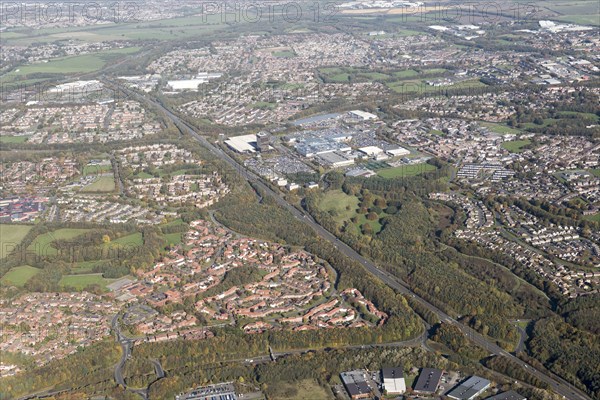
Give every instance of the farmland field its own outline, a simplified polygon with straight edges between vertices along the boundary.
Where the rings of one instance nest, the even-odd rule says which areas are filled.
[[[4,275],[0,281],[2,285],[12,285],[20,287],[23,287],[28,280],[40,272],[42,270],[26,265],[25,265],[12,268]]]
[[[0,224],[0,258],[4,258],[20,243],[30,230],[32,227],[28,225],[16,225]]]

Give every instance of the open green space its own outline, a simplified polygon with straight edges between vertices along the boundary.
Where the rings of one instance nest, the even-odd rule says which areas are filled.
[[[595,14],[585,15],[580,15],[576,14],[572,15],[563,15],[555,17],[555,19],[565,22],[582,25],[596,26],[600,26],[600,20],[597,10]]]
[[[138,232],[132,234],[124,236],[120,238],[113,240],[109,243],[107,243],[107,245],[111,245],[134,246],[139,246],[143,245],[143,237],[142,233]]]
[[[595,214],[589,215],[587,215],[582,218],[585,220],[595,222],[600,222],[600,212]]]
[[[271,54],[275,57],[282,58],[292,58],[296,56],[296,55],[293,51],[289,50],[285,50],[283,51],[276,51]]]
[[[424,33],[415,30],[405,29],[401,29],[399,30],[392,35],[405,37],[408,36],[414,36],[421,35]]]
[[[167,245],[177,245],[182,243],[182,233],[171,233],[169,234],[165,234],[164,237]]]
[[[600,168],[598,169],[589,169],[588,171],[592,174],[597,177],[600,177]]]
[[[140,47],[129,47],[127,48],[108,50],[91,54],[85,54],[77,56],[62,57],[43,62],[20,66],[2,77],[3,80],[8,80],[20,77],[25,77],[34,74],[66,74],[87,73],[96,71],[102,68],[112,59],[119,55],[130,54],[139,51]]]
[[[24,237],[25,237],[32,227],[28,225],[22,225],[0,224],[0,258],[6,257],[14,248],[20,244]]]
[[[57,230],[40,235],[35,238],[28,248],[28,251],[32,251],[41,256],[52,256],[57,254],[57,250],[51,246],[51,243],[56,240],[69,240],[81,235],[89,231],[89,229],[62,228]]]
[[[377,173],[380,176],[384,178],[388,178],[409,177],[419,175],[419,174],[436,170],[435,166],[425,163],[417,164],[395,167],[387,168],[378,170]]]
[[[76,263],[72,266],[70,270],[71,274],[87,274],[92,273],[95,266],[103,263],[105,261],[101,260],[97,260],[93,261],[85,261]]]
[[[481,125],[488,128],[492,132],[505,135],[506,134],[519,134],[523,132],[521,130],[510,127],[508,125],[495,123],[484,122],[480,122]]]
[[[347,228],[354,231],[357,235],[361,233],[361,227],[365,224],[369,224],[374,234],[381,232],[382,226],[379,220],[388,215],[384,212],[380,212],[377,219],[373,220],[368,220],[366,214],[357,213],[360,202],[360,199],[356,196],[352,196],[347,194],[341,190],[332,190],[324,193],[319,202],[318,207],[320,211],[328,213],[336,222],[339,227],[348,222]]]
[[[161,227],[166,226],[176,226],[185,225],[185,222],[180,218],[178,218],[165,224],[162,224]]]
[[[570,111],[561,111],[557,113],[560,117],[570,117],[572,116],[580,118],[587,119],[591,120],[595,122],[599,120],[600,120],[600,116],[594,113],[589,113]]]
[[[150,174],[144,171],[141,171],[137,173],[132,177],[135,179],[149,179],[154,177]]]
[[[97,179],[93,182],[82,189],[81,192],[113,192],[115,189],[115,183],[114,178],[111,174],[110,176],[102,176]]]
[[[26,265],[11,268],[0,280],[0,284],[7,286],[12,285],[14,286],[23,287],[29,279],[37,274],[42,270]]]
[[[83,174],[84,176],[91,175],[95,175],[110,172],[112,171],[112,165],[108,164],[109,165],[88,165],[84,166],[83,170]]]
[[[319,204],[319,208],[323,211],[328,212],[340,225],[343,221],[348,220],[356,214],[356,210],[358,206],[359,200],[357,197],[348,195],[341,190],[333,190],[325,193]]]
[[[72,40],[86,42],[96,42],[122,40],[179,40],[208,34],[222,28],[225,24],[221,20],[221,16],[216,13],[212,15],[197,15],[164,19],[145,22],[127,22],[116,24],[106,24],[81,27],[77,26],[34,29],[27,27],[8,33],[2,33],[2,40],[9,40],[10,44],[25,46],[35,43],[46,43],[59,41]],[[240,21],[239,26],[246,21]]]
[[[428,85],[426,81],[435,78],[429,78],[427,79],[415,79],[393,82],[387,82],[386,85],[392,90],[398,93],[426,93],[443,92],[462,89],[481,88],[487,86],[478,79],[473,79],[462,81],[451,85],[436,87],[438,86]]]
[[[328,400],[333,399],[333,395],[324,388],[318,384],[317,380],[310,379],[306,379],[295,382],[287,381],[282,381],[280,382],[269,390],[269,398],[276,400],[304,400],[308,399],[315,400]]]
[[[391,76],[383,73],[375,72],[363,72],[365,73],[361,73],[357,76],[364,77],[369,80],[380,80],[389,79],[390,77]]]
[[[531,140],[514,140],[516,141],[511,141],[503,142],[501,146],[505,149],[512,153],[518,153],[523,151],[523,147],[527,146],[527,145],[531,144]]]
[[[4,135],[0,135],[0,143],[22,143],[26,142],[29,138],[31,136],[18,136]]]
[[[67,275],[63,276],[60,281],[59,285],[64,288],[73,288],[76,290],[83,290],[87,286],[96,284],[105,287],[113,281],[113,279],[107,279],[102,276],[102,274],[89,274]]]
[[[264,102],[260,101],[262,102],[257,102],[252,104],[251,106],[252,108],[263,109],[271,109],[275,108],[277,104],[276,103]]]

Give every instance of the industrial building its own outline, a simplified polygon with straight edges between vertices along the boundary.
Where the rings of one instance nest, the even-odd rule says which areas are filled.
[[[414,389],[415,393],[420,394],[434,394],[437,392],[443,371],[438,369],[427,368],[423,368],[416,383],[415,382]]]
[[[387,154],[392,157],[397,157],[410,154],[410,151],[402,147],[398,146],[392,146],[385,149],[386,154]]]
[[[514,391],[509,391],[487,398],[487,400],[527,400],[527,398]]]
[[[351,177],[361,177],[368,178],[376,175],[376,173],[370,170],[365,168],[359,167],[360,168],[355,168],[347,171],[344,176]]]
[[[352,400],[370,398],[372,391],[371,387],[367,384],[366,377],[366,371],[356,370],[355,371],[341,372],[340,377],[348,394]]]
[[[224,141],[224,143],[233,150],[239,153],[252,153],[256,152],[257,146],[256,144],[257,140],[257,135],[253,134],[248,134],[250,135],[245,135],[232,137]]]
[[[236,395],[234,387],[232,383],[222,383],[218,384],[197,388],[187,393],[175,396],[176,400],[237,400],[238,398]]]
[[[403,394],[406,390],[406,386],[402,368],[385,368],[381,370],[383,386],[384,390],[389,394]]]
[[[376,115],[371,113],[359,110],[353,110],[348,113],[350,117],[363,121],[374,120],[378,119]]]
[[[490,386],[491,382],[487,379],[476,376],[472,376],[466,380],[446,394],[450,398],[458,400],[470,400],[474,399],[481,394]]]
[[[199,85],[207,83],[212,79],[220,78],[223,75],[219,73],[214,73],[200,72],[197,76],[191,79],[176,80],[168,81],[167,83],[167,87],[175,91],[197,91]]]
[[[375,146],[365,146],[367,147],[362,147],[357,150],[367,156],[372,157],[377,156],[384,153],[383,149],[380,148]]]
[[[295,148],[298,153],[305,157],[313,157],[322,154],[337,151],[347,152],[351,151],[351,147],[343,143],[343,142],[328,138],[309,137],[296,144]]]
[[[341,152],[326,152],[328,153],[319,154],[317,157],[318,162],[321,164],[331,168],[336,168],[353,165],[354,163],[354,159],[345,154]]]

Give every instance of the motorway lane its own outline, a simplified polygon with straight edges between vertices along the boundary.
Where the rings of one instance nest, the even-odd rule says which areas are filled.
[[[304,210],[299,210],[286,201],[281,194],[274,191],[262,181],[260,177],[245,168],[221,149],[215,146],[205,138],[196,133],[195,129],[163,106],[160,102],[138,94],[128,89],[122,89],[130,95],[137,98],[142,102],[150,103],[162,111],[179,129],[191,135],[212,153],[228,163],[238,171],[246,179],[262,189],[266,193],[270,195],[279,205],[291,212],[294,217],[312,227],[318,235],[334,244],[343,254],[359,263],[389,286],[404,295],[411,296],[423,306],[437,315],[440,320],[455,326],[472,341],[492,354],[507,357],[547,384],[557,393],[570,400],[592,400],[587,395],[564,380],[550,372],[544,373],[518,358],[487,339],[477,332],[452,318],[448,315],[410,290],[406,283],[379,268],[369,260],[363,257],[320,225]]]

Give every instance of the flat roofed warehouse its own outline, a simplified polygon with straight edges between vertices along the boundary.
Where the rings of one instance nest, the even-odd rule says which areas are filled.
[[[225,144],[235,151],[241,153],[247,152],[252,153],[256,152],[256,148],[257,136],[254,134],[245,135],[232,137],[226,140],[225,139]]]
[[[420,393],[429,393],[431,394],[436,392],[438,388],[443,371],[438,369],[426,368],[422,368],[421,372],[417,381],[414,386],[414,391]]]
[[[487,398],[487,400],[527,400],[527,398],[512,390]]]
[[[328,153],[321,154],[317,156],[320,163],[335,168],[352,165],[354,164],[354,159],[347,157],[342,153],[334,152],[330,152]]]
[[[370,398],[372,390],[369,386],[366,381],[366,376],[364,371],[357,370],[355,371],[342,372],[340,375],[342,381],[349,395],[353,400],[357,399]]]
[[[405,381],[402,368],[385,368],[381,370],[384,390],[385,389],[388,394],[400,394],[405,392],[406,388]]]
[[[491,384],[489,380],[476,376],[472,376],[446,394],[450,398],[458,400],[471,400],[473,399],[485,391]]]

